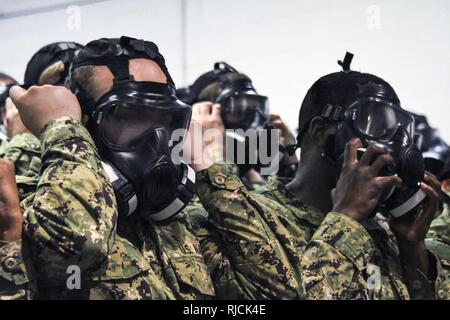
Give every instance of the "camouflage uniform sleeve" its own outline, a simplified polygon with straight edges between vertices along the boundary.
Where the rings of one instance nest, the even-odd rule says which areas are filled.
[[[435,284],[436,298],[440,300],[450,300],[450,256],[447,255],[446,257],[438,257],[438,263],[437,278]]]
[[[238,277],[233,269],[225,251],[225,245],[219,233],[208,221],[208,212],[202,206],[198,197],[195,197],[186,208],[192,224],[194,234],[199,241],[200,249],[206,263],[213,282],[216,295],[219,299],[251,299],[251,298],[237,280]]]
[[[35,194],[25,212],[24,230],[26,238],[24,244],[30,247],[28,251],[32,253],[33,264],[37,276],[38,286],[65,286],[68,275],[66,270],[72,265],[79,268],[82,281],[104,273],[106,269],[108,253],[113,241],[117,217],[115,198],[112,188],[104,172],[94,144],[88,132],[79,122],[67,117],[62,117],[47,124],[41,132],[42,164],[42,174]]]
[[[30,133],[23,133],[15,136],[10,140],[0,154],[0,157],[12,161],[15,165],[15,169],[16,175],[29,175],[28,170],[36,173],[39,172],[40,162],[40,142],[35,136]]]
[[[0,241],[0,300],[13,300],[26,299],[28,295],[28,289],[29,281],[22,255],[22,240],[11,242],[6,242]]]
[[[445,244],[450,247],[450,209],[448,205],[444,205],[444,209],[441,215],[434,219],[430,227],[430,229],[427,235],[427,239],[432,246],[431,242],[435,242],[439,247],[439,243]],[[441,252],[442,250],[437,249]],[[444,251],[445,249],[447,247],[444,247]]]
[[[421,270],[416,267],[412,265],[403,265],[404,274],[403,275],[404,279],[403,279],[408,289],[411,299],[416,300],[431,300],[436,298],[435,290],[435,281],[428,278]],[[430,263],[434,263],[437,268],[438,276],[442,271],[442,267],[437,258],[433,253],[429,251]]]
[[[233,166],[223,163],[215,164],[198,174],[197,183],[197,190],[198,196],[204,207],[208,212],[208,222],[214,227],[209,236],[213,237],[210,244],[203,244],[211,250],[208,264],[211,270],[211,261],[217,266],[213,275],[213,282],[217,283],[234,281],[233,286],[239,287],[238,292],[227,292],[227,298],[239,298],[243,292],[246,297],[254,299],[293,299],[299,297],[299,281],[296,277],[285,252],[262,217],[263,210],[271,210],[262,204],[246,189],[242,183],[233,173]],[[221,294],[217,289],[216,293],[220,298]]]
[[[427,249],[433,253],[437,262],[437,276],[436,280],[435,285],[436,298],[442,300],[450,300],[450,245],[441,241],[436,238],[427,238],[426,241]]]
[[[370,259],[374,252],[374,244],[370,235],[363,226],[356,221],[342,214],[330,211],[308,244],[301,263],[303,272],[302,277],[304,289],[309,299],[367,299],[367,284],[363,276]]]

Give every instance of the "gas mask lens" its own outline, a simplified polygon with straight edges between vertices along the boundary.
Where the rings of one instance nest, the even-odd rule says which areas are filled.
[[[266,116],[268,112],[268,99],[264,96],[240,93],[229,96],[219,101],[221,108],[221,115],[226,128],[234,129],[235,128],[250,127],[258,116]]]
[[[400,107],[376,98],[370,98],[355,102],[349,109],[356,128],[360,133],[373,139],[386,140],[392,138],[392,137],[400,126],[405,129],[410,137],[414,137],[414,119],[409,113],[401,109]]]
[[[105,110],[100,125],[102,135],[107,142],[115,146],[124,148],[131,147],[136,143],[141,142],[146,136],[155,130],[161,128],[165,129],[167,139],[170,139],[174,130],[179,129],[187,129],[189,125],[191,115],[191,111],[190,107],[151,107],[149,106],[135,107],[116,105]]]

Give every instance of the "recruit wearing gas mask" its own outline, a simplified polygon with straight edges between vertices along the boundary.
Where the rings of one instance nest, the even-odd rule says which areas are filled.
[[[216,62],[212,70],[200,76],[189,89],[190,93],[189,101],[191,104],[202,101],[209,101],[220,104],[221,108],[221,116],[224,126],[227,130],[226,134],[227,142],[227,158],[231,153],[234,157],[229,159],[238,165],[241,176],[251,169],[257,169],[261,168],[262,164],[259,157],[258,149],[263,133],[262,129],[266,129],[267,135],[263,137],[269,148],[267,156],[271,157],[279,155],[278,150],[270,150],[271,132],[273,128],[269,122],[268,117],[269,109],[267,97],[258,94],[252,83],[251,79],[228,64],[224,62]],[[252,129],[256,131],[257,141],[250,141],[249,137],[244,135],[245,131]],[[245,150],[245,155],[238,156],[239,150]],[[234,148],[233,153],[229,148]]]
[[[191,115],[191,107],[176,98],[174,85],[165,65],[164,59],[154,43],[125,37],[119,39],[102,39],[91,42],[76,56],[71,68],[70,85],[73,92],[77,95],[84,112],[89,115],[88,127],[98,148],[116,194],[120,214],[127,216],[138,210],[154,222],[164,221],[174,217],[189,203],[195,192],[195,173],[187,164],[171,158],[171,148],[181,141],[170,141],[172,133],[175,129],[188,129]],[[93,101],[82,88],[72,81],[72,75],[76,69],[88,65],[107,66],[114,77],[112,89],[101,97],[98,101]],[[168,84],[152,82],[136,81],[129,73],[129,59],[144,58],[157,62],[166,75]]]
[[[400,102],[395,92],[390,85],[383,80],[373,75],[350,71],[351,54],[347,54],[343,64],[344,71],[328,75],[319,80],[333,88],[340,88],[336,92],[339,96],[336,100],[341,102],[339,104],[331,103],[325,105],[320,115],[331,122],[336,123],[335,135],[330,137],[325,148],[324,156],[340,168],[342,167],[345,144],[354,137],[359,137],[364,147],[357,152],[360,159],[366,148],[373,145],[381,147],[394,159],[395,166],[385,168],[380,175],[398,175],[402,180],[404,184],[402,188],[393,187],[385,192],[377,210],[390,214],[396,219],[417,211],[417,207],[426,197],[424,192],[420,190],[420,183],[424,177],[424,164],[422,155],[414,143],[414,119],[412,115],[400,107]],[[300,140],[304,131],[299,133]]]

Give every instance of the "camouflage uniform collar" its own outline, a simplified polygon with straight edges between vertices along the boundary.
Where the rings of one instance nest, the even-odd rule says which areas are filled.
[[[278,178],[274,176],[270,176],[267,180],[265,187],[269,191],[271,191],[279,194],[291,203],[295,204],[299,207],[301,206],[307,208],[309,212],[321,213],[325,217],[325,213],[313,206],[305,203],[296,197],[296,195],[289,190]]]

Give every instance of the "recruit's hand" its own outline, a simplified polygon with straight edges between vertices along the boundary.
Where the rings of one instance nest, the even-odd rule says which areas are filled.
[[[16,107],[10,98],[7,98],[5,105],[5,117],[4,121],[6,133],[10,139],[19,134],[28,132],[30,131],[26,128],[21,119],[18,111]]]
[[[296,138],[278,114],[270,114],[269,117],[270,122],[273,126],[275,128],[280,130],[280,142],[285,146],[296,144]],[[291,156],[286,153],[286,160],[288,165],[292,165],[298,163],[298,159],[296,155],[295,154]]]
[[[63,116],[67,116],[79,121],[81,120],[81,110],[77,98],[67,88],[60,86],[45,85],[43,86],[32,86],[27,91],[18,86],[13,86],[10,90],[10,96],[17,108],[24,125],[35,135],[39,137],[41,129],[48,123]]]
[[[196,172],[206,169],[216,162],[224,159],[224,141],[225,131],[221,117],[220,110],[220,105],[207,102],[201,102],[193,105],[192,117],[188,135],[184,150],[189,156],[191,165]]]
[[[23,217],[21,211],[19,197],[16,186],[14,165],[11,161],[0,159],[0,241],[15,241],[21,239]]]
[[[269,113],[269,118],[270,122],[275,128],[280,130],[280,136],[281,142],[285,145],[289,145],[294,144],[296,143],[296,139],[295,137],[281,118],[278,114],[275,114],[271,113],[270,115]]]
[[[402,243],[416,244],[424,241],[429,229],[431,223],[435,216],[435,215],[439,208],[439,195],[441,188],[441,184],[433,174],[426,171],[424,179],[420,186],[421,190],[428,196],[422,206],[418,209],[418,213],[413,220],[407,219],[392,219],[390,222],[390,227],[395,234],[398,241]]]
[[[413,220],[407,218],[391,219],[390,224],[390,228],[394,233],[398,242],[400,251],[400,256],[404,262],[414,265],[422,270],[423,273],[428,274],[429,266],[429,260],[425,242],[425,238],[429,230],[432,221],[439,207],[439,194],[441,191],[441,184],[433,174],[426,172],[424,180],[420,186],[421,190],[425,192],[427,196],[425,201],[418,209],[418,211]]]
[[[333,211],[344,214],[358,221],[362,221],[368,217],[373,211],[377,205],[384,190],[396,184],[401,185],[401,179],[396,176],[378,176],[381,170],[388,165],[393,165],[393,161],[392,157],[386,154],[382,148],[374,146],[369,147],[360,160],[357,160],[357,149],[363,146],[358,138],[349,141],[346,145],[342,170],[336,187]]]

